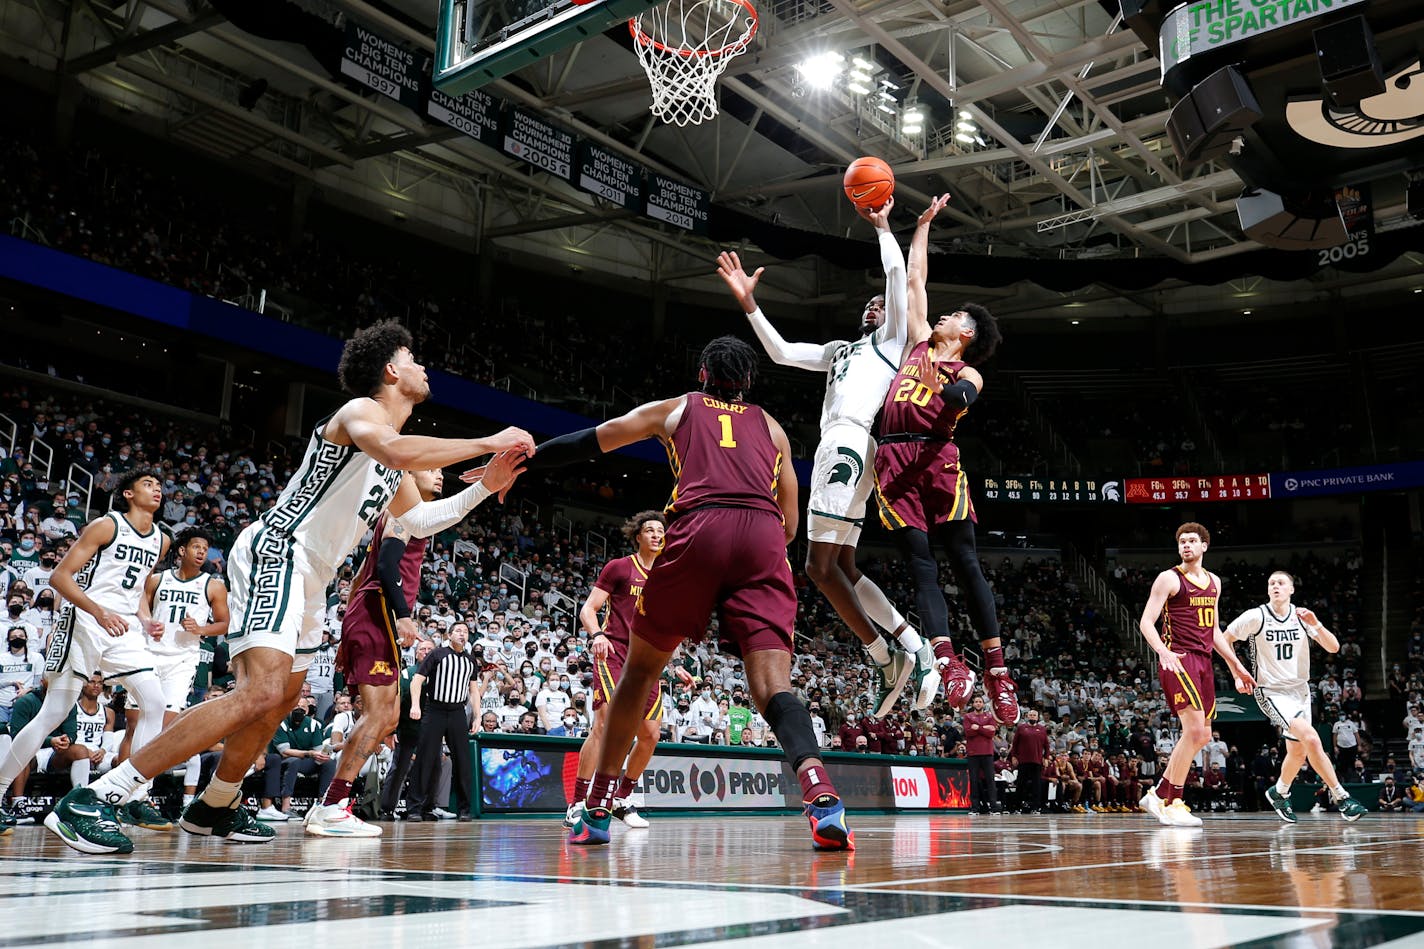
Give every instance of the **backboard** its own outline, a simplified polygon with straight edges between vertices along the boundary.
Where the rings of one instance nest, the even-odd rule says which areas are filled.
[[[447,95],[458,96],[533,63],[557,51],[620,24],[661,0],[597,0],[579,5],[571,0],[441,0],[434,78],[434,86]]]

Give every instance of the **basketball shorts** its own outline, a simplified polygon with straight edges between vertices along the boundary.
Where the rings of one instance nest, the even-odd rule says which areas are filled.
[[[610,638],[610,649],[606,659],[594,659],[594,695],[593,699],[595,712],[610,701],[616,685],[620,678],[627,653],[627,645]],[[655,683],[645,700],[643,719],[660,721],[663,714],[662,692],[660,683]]]
[[[1298,718],[1303,719],[1306,725],[1311,725],[1311,696],[1307,685],[1302,684],[1294,687],[1283,688],[1258,686],[1254,691],[1256,701],[1261,710],[1286,739],[1293,741],[1298,740],[1291,733],[1291,723]]]
[[[288,537],[275,533],[259,521],[244,529],[233,545],[228,561],[230,625],[226,637],[232,659],[257,646],[274,649],[293,657],[291,672],[304,672],[310,667],[313,652],[319,647],[327,609],[325,594],[333,571],[319,570],[307,562]]]
[[[191,651],[181,655],[151,655],[153,667],[160,681],[164,696],[165,711],[180,712],[186,708],[193,689],[199,658],[196,642]],[[138,694],[131,691],[128,707],[136,710],[140,708]]]
[[[700,639],[706,632],[714,609],[719,617],[721,639],[742,655],[771,648],[792,652],[792,633],[797,603],[790,565],[786,558],[783,527],[779,518],[770,512],[741,508],[705,508],[677,517],[668,528],[663,549],[645,583],[633,621],[633,634],[668,653],[685,639]]]
[[[67,673],[86,681],[93,673],[100,673],[107,681],[154,668],[154,658],[147,646],[147,639],[136,616],[125,616],[128,628],[122,636],[111,636],[89,613],[67,605],[54,630],[46,655],[46,676]]]
[[[874,469],[876,504],[881,523],[890,531],[908,527],[927,532],[940,525],[954,521],[967,520],[977,523],[967,477],[959,465],[958,448],[951,442],[933,441],[913,442],[882,442],[876,451]]]
[[[863,427],[852,422],[836,422],[824,432],[816,452],[811,476],[807,531],[808,541],[854,546],[858,543],[874,478],[872,467],[876,448],[875,441]]]
[[[390,612],[386,607],[384,597],[378,592],[364,592],[349,599],[342,625],[341,637],[336,658],[336,668],[348,682],[360,685],[386,686],[394,683],[402,668],[402,661]]]
[[[1196,709],[1204,712],[1208,721],[1215,716],[1215,683],[1213,674],[1211,654],[1190,652],[1179,656],[1184,671],[1180,674],[1159,668],[1159,679],[1173,712],[1178,714],[1188,709]]]

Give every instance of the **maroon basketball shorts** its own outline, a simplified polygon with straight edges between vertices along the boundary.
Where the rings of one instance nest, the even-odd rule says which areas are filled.
[[[959,465],[959,451],[952,442],[934,441],[893,442],[878,445],[874,462],[876,507],[882,524],[890,531],[908,527],[927,532],[932,528],[945,523],[967,519],[977,523],[967,478]]]
[[[336,658],[336,668],[349,684],[384,686],[394,683],[402,667],[391,616],[379,592],[367,592],[350,597],[342,625],[342,634]]]
[[[1172,711],[1179,714],[1188,708],[1203,711],[1209,721],[1215,716],[1215,686],[1211,654],[1207,653],[1189,652],[1178,655],[1184,671],[1180,673],[1172,672],[1159,668],[1159,678]]]
[[[685,639],[699,639],[706,633],[714,609],[719,617],[720,637],[743,655],[769,648],[792,652],[792,630],[798,606],[780,518],[772,513],[744,508],[703,508],[678,517],[668,527],[664,547],[648,577],[633,621],[633,634],[662,651],[671,651]]]
[[[598,710],[610,701],[617,683],[620,679],[627,653],[627,644],[610,638],[610,648],[606,659],[594,659],[594,709]],[[662,695],[660,683],[654,683],[645,702],[643,719],[648,720],[660,720],[663,714]]]

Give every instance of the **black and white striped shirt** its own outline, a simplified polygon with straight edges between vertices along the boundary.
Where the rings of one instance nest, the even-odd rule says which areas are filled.
[[[421,694],[437,707],[452,708],[463,706],[468,703],[470,694],[470,682],[477,678],[478,666],[469,651],[457,652],[445,645],[432,651],[420,665],[416,672],[427,681]]]

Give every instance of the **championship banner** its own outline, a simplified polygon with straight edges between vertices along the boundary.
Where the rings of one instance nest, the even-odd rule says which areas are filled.
[[[801,787],[792,770],[779,752],[723,746],[662,745],[636,784],[641,807],[687,811],[780,811],[801,809]],[[542,736],[481,734],[474,739],[477,794],[481,813],[563,813],[572,790],[580,741]],[[824,759],[829,775],[848,808],[882,810],[958,810],[970,807],[968,770],[960,760],[827,752]]]
[[[458,97],[452,97],[432,88],[426,107],[426,114],[434,120],[463,133],[474,140],[493,147],[498,147],[501,100],[479,90],[475,90]]]
[[[503,152],[567,181],[572,181],[575,139],[572,134],[547,122],[523,108],[513,107],[506,111],[502,145]]]
[[[1122,503],[1121,483],[1115,480],[1103,481],[1094,479],[1072,478],[1030,478],[1024,477],[986,478],[980,480],[975,492],[976,496],[986,501],[1045,503],[1081,503],[1094,504],[1103,502]]]
[[[1204,477],[1133,478],[1125,479],[1125,501],[1130,504],[1186,502],[1214,502],[1267,499],[1271,497],[1274,476],[1259,472],[1258,474],[1224,475]]]
[[[650,173],[646,180],[647,192],[645,210],[646,215],[692,232],[706,234],[710,210],[710,198],[707,192],[695,187],[656,173]]]
[[[1320,15],[1363,4],[1367,0],[1191,0],[1166,13],[1159,34],[1159,59],[1163,78],[1174,68],[1192,57],[1215,51],[1287,27],[1305,27],[1305,22]],[[1309,37],[1302,40],[1309,49]]]
[[[348,19],[345,32],[345,40],[340,72],[365,86],[400,102],[413,110],[419,110],[423,82],[430,72],[429,57],[410,50]]]
[[[604,198],[630,211],[642,212],[643,171],[642,167],[609,150],[585,140],[580,140],[578,151],[578,174],[574,183],[582,190]]]
[[[1334,469],[1272,473],[1270,477],[1272,494],[1276,497],[1298,497],[1347,494],[1381,490],[1403,490],[1424,486],[1424,460],[1391,464]]]
[[[1347,240],[1343,245],[1317,250],[1321,265],[1334,264],[1344,260],[1361,258],[1370,254],[1374,241],[1374,221],[1371,186],[1368,182],[1360,185],[1343,187],[1336,190],[1335,195],[1347,232]]]

